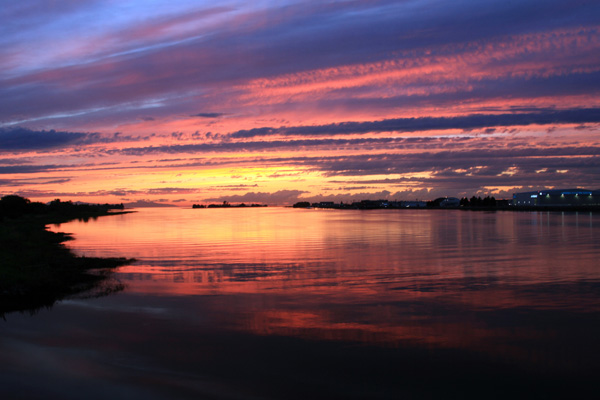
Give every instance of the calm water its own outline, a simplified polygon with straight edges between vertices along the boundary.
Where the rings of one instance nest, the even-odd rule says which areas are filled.
[[[0,385],[8,398],[257,399],[356,398],[574,398],[595,386],[600,369],[600,215],[587,213],[494,213],[427,210],[404,211],[299,210],[283,208],[230,209],[168,209],[141,209],[136,213],[65,224],[51,229],[73,233],[76,239],[67,244],[80,255],[136,257],[138,262],[119,269],[115,276],[126,285],[125,291],[107,297],[70,299],[32,315],[10,313],[0,325]]]

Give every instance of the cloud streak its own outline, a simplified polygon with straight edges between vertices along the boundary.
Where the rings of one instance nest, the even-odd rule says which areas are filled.
[[[363,134],[377,132],[413,132],[435,130],[462,129],[464,130],[480,128],[504,126],[525,126],[535,124],[545,125],[550,124],[575,124],[600,122],[600,108],[591,108],[587,109],[547,110],[527,113],[495,114],[477,114],[453,117],[437,117],[399,118],[365,122],[347,122],[316,126],[303,126],[274,128],[266,127],[247,130],[241,130],[228,135],[233,138],[250,138],[260,136],[270,136],[274,135],[289,136],[294,135],[305,136]]]
[[[509,14],[515,8],[499,1],[482,4],[459,3],[452,7],[436,7],[434,12],[426,1],[417,7],[418,13],[397,2],[383,1],[369,5],[355,2],[305,6],[295,4],[263,9],[224,7],[186,10],[165,15],[152,15],[140,25],[130,26],[121,25],[92,37],[102,50],[103,56],[84,50],[85,41],[67,45],[79,50],[60,54],[65,60],[58,59],[48,67],[23,70],[6,68],[13,73],[3,83],[0,90],[1,120],[21,120],[70,117],[131,119],[147,106],[163,113],[181,111],[196,115],[190,108],[202,105],[211,110],[217,104],[224,109],[236,112],[250,105],[282,105],[290,102],[304,104],[316,101],[334,102],[339,106],[352,107],[343,100],[428,97],[430,102],[443,101],[444,96],[475,93],[488,98],[502,96],[494,91],[510,85],[513,96],[539,96],[541,91],[558,94],[572,89],[573,79],[564,79],[578,74],[588,81],[587,93],[593,88],[588,82],[598,82],[597,54],[600,47],[599,29],[590,17],[599,8],[591,4],[564,5],[559,2],[543,2],[544,13],[530,12],[528,22]],[[536,9],[541,3],[534,1],[523,3],[515,13]],[[532,79],[541,81],[535,92],[521,86]],[[513,35],[505,35],[504,24],[511,26]],[[109,12],[102,8],[85,11]],[[74,29],[85,30],[83,23]]]
[[[0,152],[5,152],[27,150],[40,150],[60,147],[74,143],[83,138],[86,134],[73,132],[52,131],[35,131],[25,128],[18,127],[14,128],[0,128]]]

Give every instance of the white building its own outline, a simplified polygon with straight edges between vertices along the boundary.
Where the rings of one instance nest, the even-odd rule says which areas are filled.
[[[551,190],[543,190],[527,192],[514,193],[511,206],[520,207],[565,207],[588,206],[600,206],[600,190],[572,189],[553,189]]]

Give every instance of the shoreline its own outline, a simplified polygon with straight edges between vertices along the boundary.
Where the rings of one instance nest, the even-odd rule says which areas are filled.
[[[320,207],[316,206],[304,207],[300,207],[286,206],[286,208],[306,209],[307,210],[313,209],[324,210],[355,210],[364,211],[377,210],[400,211],[417,210],[454,211],[488,211],[529,212],[600,212],[600,207],[594,206],[571,207],[551,206],[524,206],[514,207],[510,206],[506,207],[366,207],[362,208],[358,207]]]
[[[56,302],[69,296],[80,295],[98,297],[123,290],[124,286],[119,282],[111,279],[111,272],[117,267],[131,263],[134,259],[120,258],[85,257],[75,255],[64,243],[74,238],[65,232],[53,232],[48,229],[48,225],[59,224],[79,219],[85,221],[103,216],[110,216],[128,213],[127,211],[113,212],[103,210],[91,212],[78,212],[71,215],[50,214],[46,215],[27,215],[16,218],[0,221],[0,316],[17,311],[34,313],[41,308],[50,307]]]

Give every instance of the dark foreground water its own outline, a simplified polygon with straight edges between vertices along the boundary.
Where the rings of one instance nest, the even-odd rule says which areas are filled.
[[[514,213],[508,212],[303,210],[280,208],[252,209],[144,209],[134,214],[106,217],[88,223],[72,222],[52,229],[74,233],[76,240],[67,244],[78,253],[93,256],[122,256],[139,258],[138,263],[119,269],[116,277],[127,286],[126,291],[102,298],[66,300],[35,314],[9,314],[0,324],[0,389],[3,399],[59,398],[64,399],[129,399],[500,398],[578,398],[596,392],[600,366],[600,215],[585,213]]]

